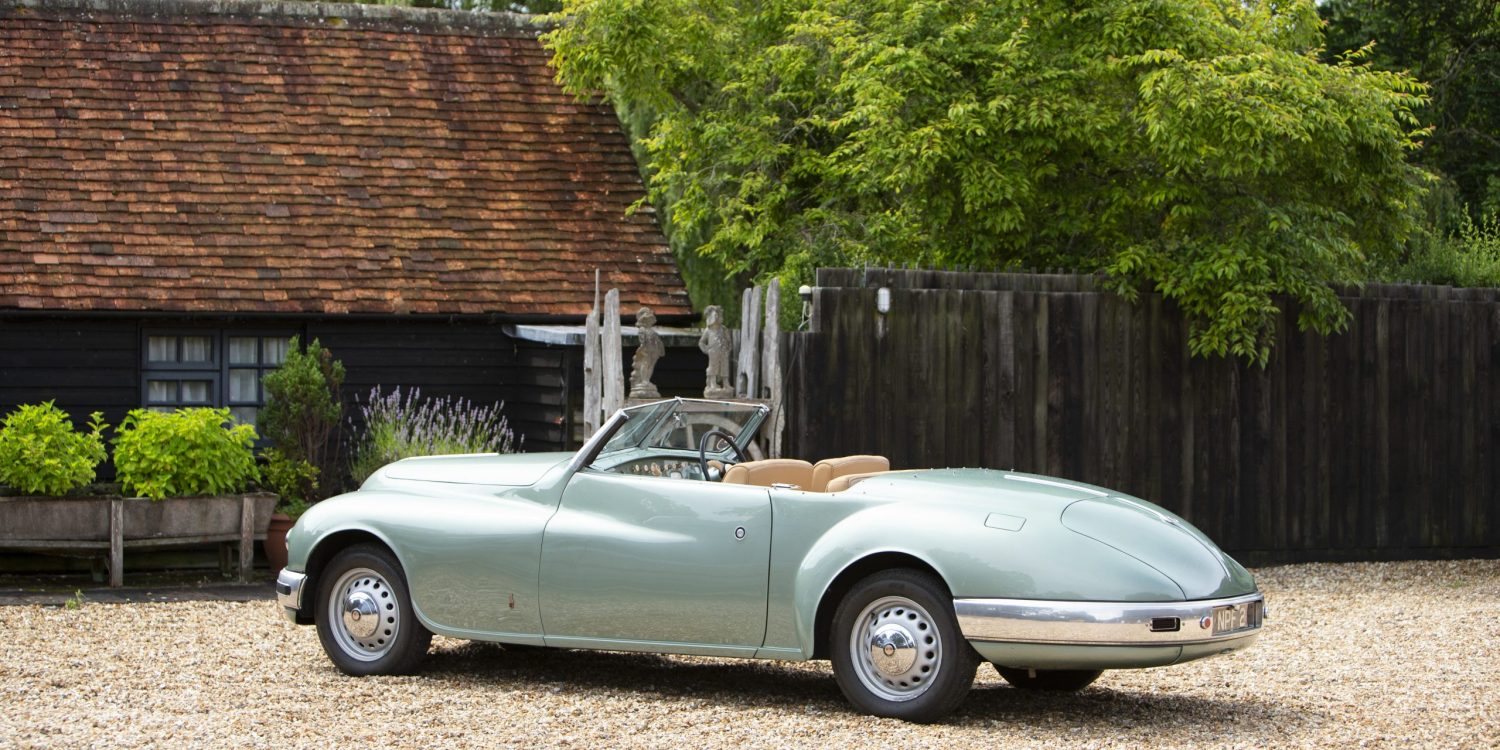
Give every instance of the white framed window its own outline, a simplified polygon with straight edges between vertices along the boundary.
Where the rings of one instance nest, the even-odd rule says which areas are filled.
[[[228,407],[234,420],[253,425],[265,398],[262,382],[266,373],[280,366],[285,360],[293,333],[284,331],[216,329],[154,329],[142,333],[142,404],[147,408],[162,411],[195,406]]]

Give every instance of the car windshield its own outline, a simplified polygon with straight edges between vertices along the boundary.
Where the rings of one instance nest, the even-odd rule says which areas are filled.
[[[600,456],[625,450],[645,448],[698,451],[701,437],[713,429],[732,436],[736,445],[742,447],[751,440],[765,413],[766,406],[728,402],[676,399],[624,409],[627,418],[600,450]],[[709,453],[720,453],[728,449],[726,442],[719,440],[708,446]]]

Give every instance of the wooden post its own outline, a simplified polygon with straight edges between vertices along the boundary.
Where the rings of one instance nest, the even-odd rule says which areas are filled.
[[[740,332],[740,349],[734,389],[737,396],[743,398],[757,398],[759,393],[760,360],[759,355],[760,333],[760,304],[761,288],[757,286],[743,291],[742,302],[742,318]]]
[[[777,278],[771,282],[766,291],[765,312],[765,321],[762,333],[762,343],[761,380],[763,396],[771,402],[771,413],[768,417],[765,443],[769,458],[781,457],[781,444],[784,427],[782,404],[783,380],[780,359],[780,331],[779,326],[780,304],[780,282]]]
[[[624,406],[624,378],[619,293],[617,289],[611,289],[605,296],[603,316],[602,367],[601,412],[605,419]]]
[[[584,348],[583,379],[584,396],[583,407],[583,420],[585,439],[594,434],[602,424],[601,413],[601,390],[602,386],[601,369],[600,313],[597,303],[586,320]]]
[[[255,520],[254,505],[250,496],[242,496],[242,508],[240,534],[239,565],[239,580],[244,583],[249,581],[254,555],[254,524]]]
[[[117,497],[110,500],[110,543],[109,586],[114,587],[121,587],[123,583],[123,499]]]

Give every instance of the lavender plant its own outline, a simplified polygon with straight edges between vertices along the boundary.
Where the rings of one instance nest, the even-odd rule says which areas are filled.
[[[357,414],[350,421],[351,431],[358,436],[352,456],[351,473],[356,483],[361,483],[382,466],[403,458],[425,455],[475,453],[510,453],[520,449],[520,444],[502,413],[503,401],[483,408],[463,398],[422,398],[419,387],[403,392],[399,385],[390,394],[383,394],[377,385],[371,392],[367,402],[356,402]]]

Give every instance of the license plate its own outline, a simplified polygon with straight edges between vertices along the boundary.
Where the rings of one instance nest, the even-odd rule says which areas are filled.
[[[1220,635],[1258,628],[1261,624],[1263,603],[1258,601],[1239,605],[1218,607],[1213,610],[1213,635]]]

